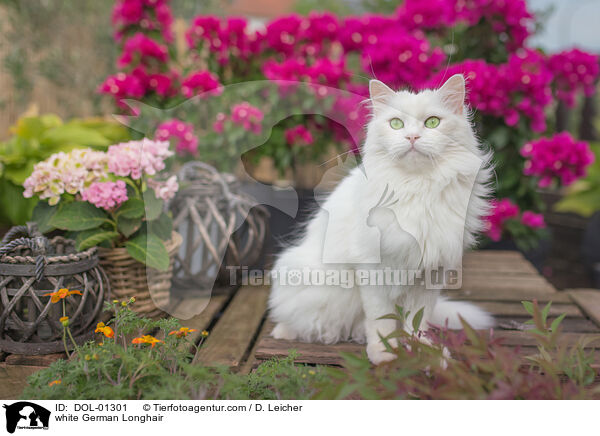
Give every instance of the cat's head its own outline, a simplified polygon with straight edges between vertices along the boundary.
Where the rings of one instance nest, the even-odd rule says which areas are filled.
[[[449,78],[439,89],[422,91],[418,93],[403,91],[395,92],[379,80],[371,80],[369,86],[373,115],[368,127],[366,153],[372,152],[391,160],[400,166],[415,169],[431,166],[443,159],[445,154],[463,150],[467,143],[472,143],[474,137],[465,104],[465,81],[462,75],[458,74]]]

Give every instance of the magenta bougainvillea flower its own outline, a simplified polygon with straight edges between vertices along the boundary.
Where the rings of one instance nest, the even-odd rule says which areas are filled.
[[[159,125],[156,131],[155,136],[156,139],[162,141],[168,141],[170,140],[175,147],[175,151],[180,155],[184,155],[188,154],[193,155],[197,155],[198,143],[198,138],[194,133],[194,128],[193,124],[184,122],[176,119],[172,119],[164,122]]]
[[[117,207],[128,199],[125,181],[119,180],[115,182],[94,182],[86,189],[81,194],[82,200],[87,201],[95,206],[106,210],[110,210]]]
[[[492,241],[500,241],[502,234],[503,226],[506,220],[517,217],[519,214],[519,207],[508,198],[504,198],[499,200],[494,199],[490,201],[491,208],[491,212],[486,218],[485,224],[486,226],[485,233]]]
[[[232,106],[231,113],[231,119],[233,123],[243,126],[244,130],[250,131],[256,134],[260,133],[262,129],[262,121],[264,117],[263,113],[259,108],[254,106],[247,102],[242,102]]]
[[[183,79],[182,83],[181,92],[187,99],[197,95],[219,95],[223,90],[217,76],[210,72],[205,70],[206,71],[199,71],[192,73]]]
[[[119,67],[124,67],[130,65],[134,62],[146,65],[153,60],[163,63],[167,61],[168,51],[167,47],[159,43],[153,39],[140,32],[138,32],[127,40],[124,45],[122,54],[118,61]]]
[[[523,171],[525,175],[540,177],[538,184],[541,187],[547,187],[555,180],[565,185],[569,185],[579,178],[585,176],[587,167],[594,162],[594,155],[587,142],[575,140],[568,132],[561,132],[549,138],[545,137],[526,143],[521,150],[521,155],[526,158]]]
[[[581,90],[587,96],[591,96],[595,91],[595,83],[600,71],[600,56],[585,52],[578,49],[572,49],[549,56],[548,65],[554,76],[556,87],[556,94],[559,99],[565,102],[570,106],[574,106],[576,93]]]
[[[545,228],[546,226],[544,218],[542,214],[535,213],[531,211],[524,211],[521,218],[521,222],[526,226],[530,227],[534,229],[538,229]]]
[[[298,125],[296,126],[285,130],[284,134],[286,141],[289,145],[298,145],[305,146],[310,145],[315,141],[310,131],[303,125]]]

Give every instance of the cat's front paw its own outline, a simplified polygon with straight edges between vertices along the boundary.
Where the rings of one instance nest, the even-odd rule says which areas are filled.
[[[373,343],[367,345],[366,349],[368,358],[373,364],[378,365],[382,363],[387,362],[394,360],[398,356],[385,350],[385,346],[381,343]]]

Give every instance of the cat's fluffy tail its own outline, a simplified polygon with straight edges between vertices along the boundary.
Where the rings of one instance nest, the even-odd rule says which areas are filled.
[[[487,329],[493,327],[495,323],[492,316],[478,307],[470,303],[458,301],[452,301],[442,298],[437,301],[432,316],[432,323],[441,326],[445,326],[447,321],[448,328],[453,329],[461,329],[462,326],[460,322],[459,315],[472,327],[476,329]]]

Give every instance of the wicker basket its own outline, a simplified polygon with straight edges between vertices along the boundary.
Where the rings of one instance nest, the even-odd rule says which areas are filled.
[[[161,271],[147,267],[130,256],[126,248],[99,248],[100,265],[104,268],[111,284],[112,295],[115,299],[126,300],[135,297],[136,303],[132,306],[132,310],[145,316],[153,318],[164,316],[170,304],[170,293],[173,268],[173,259],[182,241],[182,236],[173,231],[171,239],[165,243],[170,259],[168,271]]]
[[[8,232],[0,245],[0,350],[20,354],[46,354],[64,351],[63,328],[60,319],[65,314],[69,319],[69,326],[75,341],[79,345],[93,338],[95,322],[99,319],[103,303],[109,292],[108,281],[104,272],[98,265],[97,249],[95,247],[78,253],[74,241],[59,236],[49,240],[42,236],[33,225],[15,227]],[[81,291],[81,295],[70,295],[59,303],[52,303],[48,294],[55,292],[62,288]],[[71,341],[67,341],[67,346],[72,347]]]

